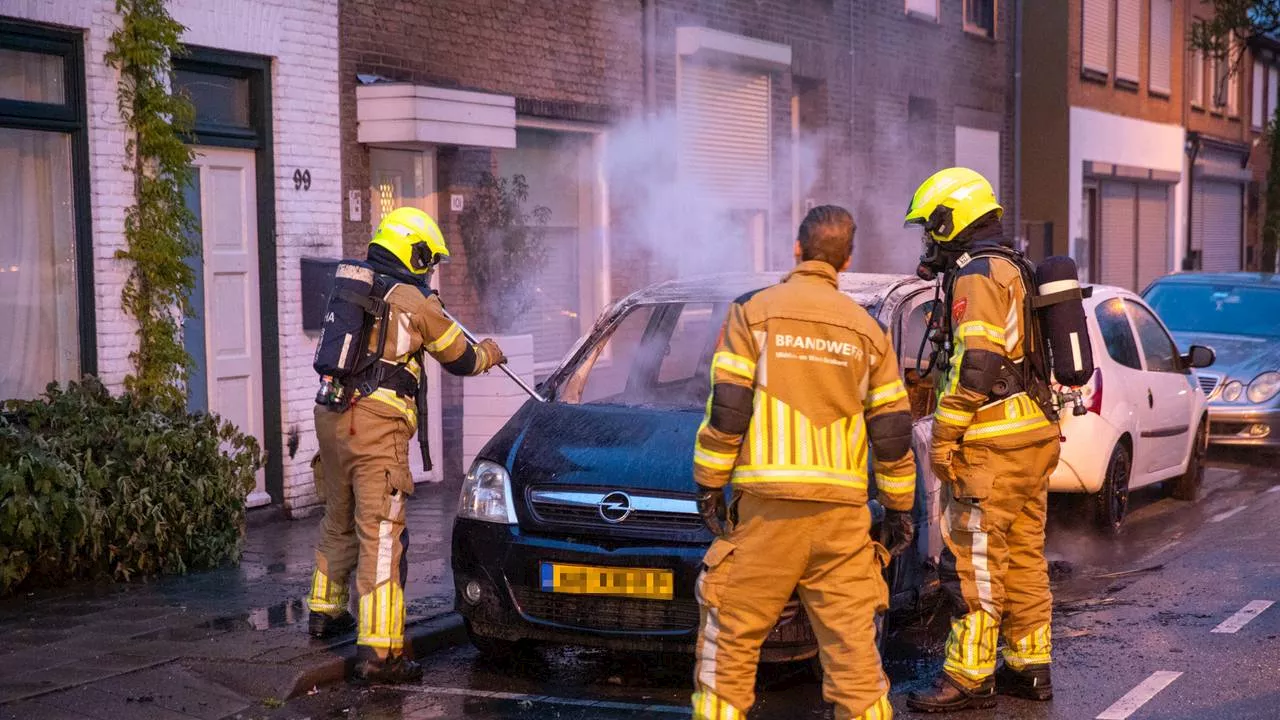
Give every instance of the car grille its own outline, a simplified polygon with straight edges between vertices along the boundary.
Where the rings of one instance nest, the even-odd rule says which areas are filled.
[[[696,601],[676,599],[668,601],[612,597],[585,596],[550,593],[523,587],[513,587],[512,591],[515,601],[524,614],[534,619],[582,629],[613,631],[651,632],[694,631],[699,623],[699,609]]]
[[[529,505],[536,519],[545,525],[565,528],[597,530],[620,534],[645,534],[665,537],[674,534],[697,534],[703,532],[704,526],[693,499],[628,493],[626,498],[632,511],[622,521],[606,522],[600,510],[601,502],[607,497],[618,494],[594,489],[576,489],[568,488],[542,489],[534,488],[529,491]]]
[[[1221,376],[1206,374],[1198,374],[1198,381],[1200,386],[1206,397],[1211,397],[1217,390],[1222,380]]]

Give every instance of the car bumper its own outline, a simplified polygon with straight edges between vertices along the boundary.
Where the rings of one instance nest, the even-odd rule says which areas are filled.
[[[452,533],[452,564],[457,608],[476,634],[507,640],[530,640],[622,650],[668,652],[693,652],[699,624],[699,609],[693,590],[706,548],[700,545],[664,545],[634,541],[609,541],[600,543],[530,534],[515,526],[458,519]],[[667,569],[674,573],[674,597],[671,601],[549,593],[540,588],[540,566],[545,561],[593,566]],[[817,653],[813,632],[803,614],[793,614],[775,626],[762,649],[761,661],[776,662],[808,658]],[[469,582],[480,584],[481,596],[477,603],[466,600],[463,590]]]
[[[1050,479],[1050,491],[1062,493],[1097,493],[1101,488],[1112,451],[1121,433],[1104,418],[1094,413],[1087,413],[1081,416],[1067,415],[1063,417],[1062,434],[1066,439],[1062,444],[1059,462]]]
[[[1280,408],[1233,408],[1211,405],[1209,409],[1210,422],[1209,439],[1211,445],[1239,447],[1257,447],[1280,448]]]

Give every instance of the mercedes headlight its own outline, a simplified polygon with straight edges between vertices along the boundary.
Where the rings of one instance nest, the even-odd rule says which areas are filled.
[[[1250,402],[1257,404],[1265,402],[1274,397],[1280,390],[1280,372],[1265,372],[1256,377],[1249,385],[1247,396]]]
[[[1244,392],[1244,385],[1239,381],[1233,380],[1226,384],[1222,391],[1222,398],[1228,402],[1236,402],[1240,399]]]
[[[509,472],[501,465],[487,460],[477,459],[464,479],[459,500],[458,517],[503,524],[516,524],[517,520],[513,501]]]

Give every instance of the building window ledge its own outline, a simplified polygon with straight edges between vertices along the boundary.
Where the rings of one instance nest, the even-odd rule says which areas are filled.
[[[1171,99],[1171,91],[1166,89],[1149,88],[1148,92],[1150,96],[1166,100]]]
[[[1085,67],[1081,69],[1081,76],[1084,80],[1105,85],[1108,83],[1109,78],[1109,74]]]
[[[1119,90],[1123,90],[1136,93],[1139,89],[1139,83],[1133,80],[1117,78],[1115,81],[1115,88]]]

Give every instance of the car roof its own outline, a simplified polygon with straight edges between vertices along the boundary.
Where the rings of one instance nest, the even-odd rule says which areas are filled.
[[[757,273],[728,273],[705,275],[662,282],[644,288],[627,297],[622,303],[627,305],[678,302],[729,302],[749,292],[780,283],[786,276],[784,272],[761,272]],[[866,273],[839,273],[839,289],[860,304],[867,307],[878,304],[898,286],[912,281],[921,282],[914,275]]]
[[[1198,284],[1227,283],[1239,285],[1280,286],[1280,274],[1249,272],[1179,272],[1157,279],[1152,285],[1165,283],[1182,284]]]

